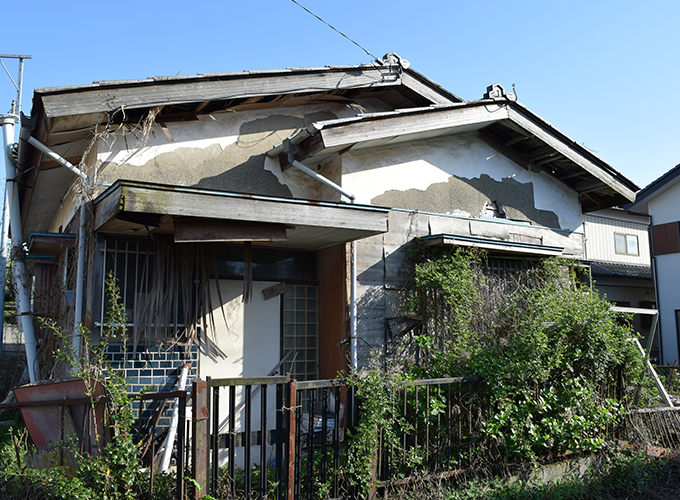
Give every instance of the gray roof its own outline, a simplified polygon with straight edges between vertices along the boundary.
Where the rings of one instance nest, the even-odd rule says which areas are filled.
[[[651,266],[627,264],[601,261],[591,261],[591,274],[595,277],[604,277],[629,279],[652,280],[652,275]]]

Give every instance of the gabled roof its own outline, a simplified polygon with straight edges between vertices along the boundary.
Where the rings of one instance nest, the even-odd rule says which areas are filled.
[[[28,133],[74,164],[78,163],[91,143],[97,124],[138,123],[154,108],[156,123],[195,120],[198,115],[227,110],[237,111],[276,107],[287,107],[326,102],[349,103],[366,98],[378,99],[391,109],[458,103],[464,101],[411,68],[408,63],[394,54],[387,54],[381,63],[315,68],[289,68],[281,70],[202,74],[190,76],[153,77],[135,80],[100,81],[85,85],[35,89],[30,120],[23,117],[22,126]],[[18,157],[21,182],[22,218],[25,234],[41,229],[46,213],[55,213],[72,183],[72,174],[22,140]]]
[[[478,132],[483,140],[495,149],[528,170],[543,170],[578,192],[583,211],[585,212],[632,202],[639,187],[587,149],[567,136],[514,100],[514,96],[508,95],[502,98],[496,98],[362,115],[350,118],[331,120],[314,123],[289,138],[292,144],[299,145],[295,160],[312,165],[321,164],[335,155],[357,150],[469,132]],[[283,152],[283,144],[267,152],[270,157],[278,156],[284,169],[288,163],[288,158]]]
[[[680,164],[679,164],[664,174],[637,193],[634,203],[624,207],[628,210],[635,210],[647,212],[647,203],[652,199],[680,181]]]

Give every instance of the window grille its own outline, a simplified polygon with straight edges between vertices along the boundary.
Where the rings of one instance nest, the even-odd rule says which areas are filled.
[[[178,293],[179,285],[177,274],[172,272],[171,261],[172,255],[168,252],[163,257],[162,266],[155,266],[156,253],[154,242],[150,240],[114,238],[109,237],[104,240],[104,277],[112,273],[120,290],[121,300],[124,307],[128,331],[142,322],[142,316],[150,298],[149,293],[153,286],[154,280],[162,280],[164,284],[169,285],[172,279],[174,286],[163,287],[170,291],[169,296],[163,297],[163,304],[160,314],[155,315],[154,320],[149,324],[145,336],[148,339],[162,340],[168,338],[175,338],[183,332],[185,325],[183,321],[184,315],[184,307],[181,298],[182,293]],[[110,306],[110,299],[105,289],[105,281],[102,279],[100,318],[95,325],[100,326],[105,323]]]

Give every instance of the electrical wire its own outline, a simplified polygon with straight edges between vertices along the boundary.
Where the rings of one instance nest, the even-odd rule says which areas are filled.
[[[348,40],[361,49],[375,61],[381,62],[379,59],[365,48],[345,34],[305,7],[295,0],[291,0],[291,1],[310,14]]]

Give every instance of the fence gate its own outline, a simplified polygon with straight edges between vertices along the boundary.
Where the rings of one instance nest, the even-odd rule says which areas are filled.
[[[210,417],[208,446],[205,464],[209,464],[210,476],[207,489],[210,494],[222,498],[268,499],[287,500],[310,498],[340,498],[349,494],[349,487],[339,473],[347,457],[346,427],[354,422],[353,392],[345,380],[328,380],[297,382],[286,375],[249,378],[207,379],[208,409]]]

